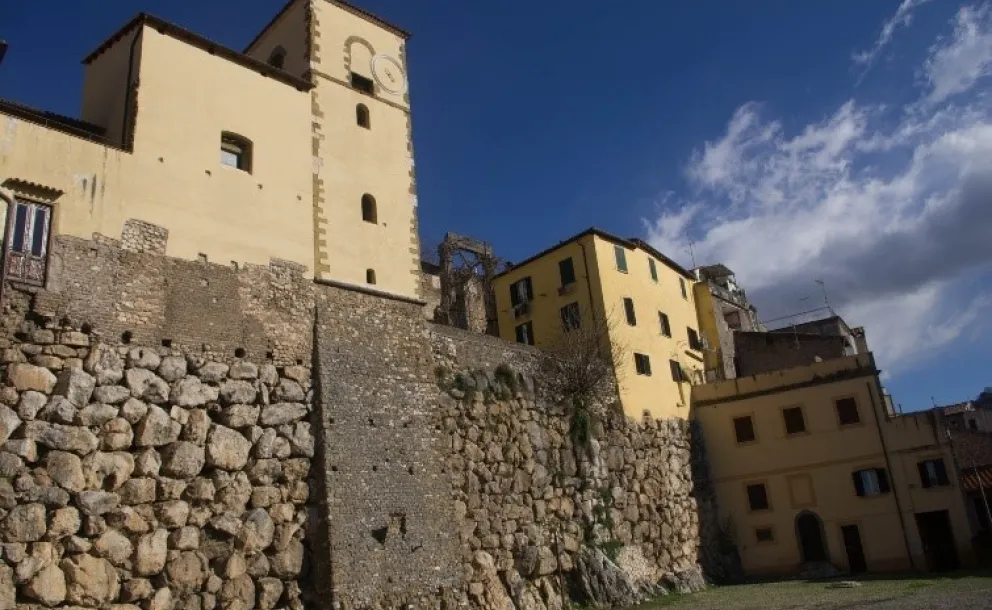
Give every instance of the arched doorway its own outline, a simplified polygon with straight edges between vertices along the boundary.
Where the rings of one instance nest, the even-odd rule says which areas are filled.
[[[796,534],[800,549],[801,559],[803,563],[828,561],[828,556],[822,521],[814,512],[804,511],[797,515],[795,522]]]

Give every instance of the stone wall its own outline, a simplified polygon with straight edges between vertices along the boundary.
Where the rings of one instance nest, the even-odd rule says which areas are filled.
[[[285,263],[241,268],[162,257],[168,234],[149,224],[128,222],[122,242],[100,236],[91,241],[62,236],[54,238],[45,288],[5,284],[0,332],[2,371],[0,394],[0,609],[67,604],[80,607],[209,610],[216,608],[302,608],[305,597],[314,597],[308,572],[315,538],[309,485],[312,454],[310,368],[313,290],[298,266]]]
[[[531,349],[435,326],[431,332],[438,381],[435,423],[443,433],[444,462],[451,485],[463,568],[472,606],[497,609],[555,610],[562,607],[563,591],[575,601],[612,605],[629,605],[647,596],[672,590],[687,591],[702,587],[701,566],[717,577],[724,571],[719,554],[714,494],[706,473],[700,440],[685,420],[634,422],[615,407],[593,421],[579,422],[574,412],[544,402],[531,374],[536,353]]]
[[[444,602],[448,608],[460,599],[462,576],[459,570],[456,533],[452,527],[453,509],[439,449],[440,432],[434,425],[436,392],[430,346],[420,304],[389,300],[353,291],[321,287],[317,302],[316,354],[321,422],[319,445],[323,450],[322,499],[325,505],[330,545],[327,561],[332,602],[339,608],[433,608]]]
[[[818,359],[825,360],[844,357],[846,343],[843,337],[808,334],[797,334],[782,332],[735,332],[734,337],[738,377],[745,377],[773,371],[812,364]]]
[[[162,346],[226,362],[237,354],[262,362],[268,361],[278,366],[309,363],[312,352],[313,283],[303,275],[304,267],[277,260],[267,266],[218,264],[183,260],[130,249],[140,247],[129,240],[126,248],[117,240],[97,235],[93,241],[61,235],[53,240],[45,289],[15,288],[4,292],[5,326],[16,326],[29,312],[79,328],[90,328],[103,339],[115,343],[127,342],[145,346]],[[152,225],[142,227],[141,235],[154,234]]]
[[[310,425],[310,375],[307,366],[284,367],[236,359],[228,364],[179,353],[168,348],[117,347],[95,342],[90,335],[52,323],[34,328],[27,322],[13,338],[4,340],[4,384],[0,393],[0,526],[4,561],[0,565],[0,609],[69,604],[77,607],[126,609],[303,608],[307,528],[313,521],[308,481],[314,446]]]

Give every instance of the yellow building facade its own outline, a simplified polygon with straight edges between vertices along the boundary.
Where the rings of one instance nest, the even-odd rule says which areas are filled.
[[[119,238],[127,220],[142,221],[168,229],[167,255],[224,264],[268,264],[273,258],[299,263],[319,281],[410,299],[419,297],[419,249],[405,47],[408,34],[347,3],[334,0],[292,0],[242,53],[155,17],[141,13],[86,58],[80,120],[61,116],[9,102],[0,102],[0,186],[5,198],[41,207],[50,220],[37,224],[45,240],[60,233],[89,239],[95,233]]]
[[[693,416],[703,431],[710,471],[721,512],[735,536],[745,571],[752,575],[794,574],[805,565],[828,562],[849,572],[950,569],[971,562],[970,529],[949,447],[926,416],[899,416],[887,410],[871,352],[809,365],[693,387]]]
[[[701,381],[703,347],[698,335],[691,274],[640,240],[623,239],[596,229],[589,229],[512,267],[493,280],[500,333],[504,339],[541,346],[552,346],[573,325],[602,325],[605,337],[618,349],[611,350],[619,359],[614,365],[624,412],[637,419],[647,414],[653,418],[689,417],[690,386]]]

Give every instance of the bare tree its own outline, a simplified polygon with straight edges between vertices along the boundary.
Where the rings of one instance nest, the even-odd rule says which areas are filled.
[[[616,401],[620,381],[619,370],[627,355],[627,350],[614,331],[617,326],[617,317],[613,311],[604,316],[593,316],[591,310],[577,317],[578,325],[572,320],[562,322],[565,327],[557,339],[542,349],[538,364],[537,378],[552,401],[585,409],[595,405],[603,407]]]

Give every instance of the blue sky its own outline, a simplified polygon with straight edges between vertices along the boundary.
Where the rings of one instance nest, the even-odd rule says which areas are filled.
[[[992,12],[986,4],[946,0],[804,1],[591,2],[490,2],[359,0],[362,7],[413,32],[409,55],[421,221],[425,242],[435,242],[447,229],[489,240],[506,260],[518,260],[593,224],[623,235],[644,237],[689,267],[688,240],[693,240],[698,263],[725,262],[735,270],[765,319],[791,313],[819,297],[814,279],[824,279],[832,303],[851,325],[865,325],[890,390],[907,409],[971,398],[992,381],[989,315],[992,311],[992,185],[992,140],[987,77],[992,68]],[[139,10],[151,12],[235,48],[242,48],[282,5],[282,0],[213,0],[206,2],[103,0],[98,3],[55,0],[44,3],[0,3],[0,36],[12,44],[0,72],[0,96],[75,116],[78,110],[82,72],[80,60]]]

